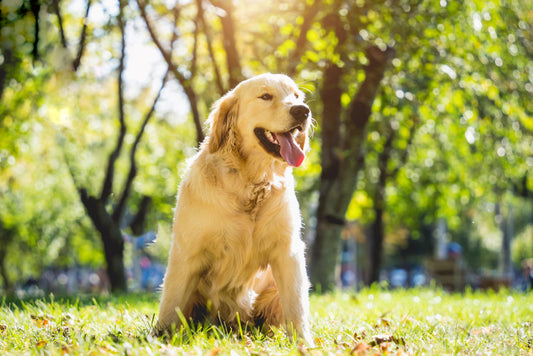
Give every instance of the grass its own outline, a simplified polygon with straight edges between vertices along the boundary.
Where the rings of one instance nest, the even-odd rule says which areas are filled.
[[[468,291],[463,294],[450,294],[438,289],[397,290],[391,291],[373,288],[357,293],[336,292],[329,295],[311,295],[312,329],[316,346],[309,349],[297,341],[290,340],[279,329],[266,335],[253,328],[244,326],[234,333],[212,325],[200,325],[176,332],[171,339],[153,338],[150,334],[158,304],[156,295],[128,295],[78,299],[49,297],[45,299],[22,301],[0,301],[0,354],[15,355],[23,354],[84,355],[118,354],[123,355],[171,355],[190,354],[194,355],[297,354],[416,355],[452,354],[457,355],[533,355],[533,294],[507,291],[485,293]]]

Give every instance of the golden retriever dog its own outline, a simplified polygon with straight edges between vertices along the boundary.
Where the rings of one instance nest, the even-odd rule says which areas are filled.
[[[244,81],[216,102],[209,116],[210,134],[202,144],[200,150],[191,160],[179,188],[174,218],[172,243],[163,288],[156,333],[165,333],[180,325],[180,312],[186,320],[202,321],[207,320],[235,327],[238,322],[260,326],[264,325],[284,327],[289,331],[295,332],[307,342],[312,343],[308,319],[309,309],[308,294],[309,284],[305,267],[304,244],[300,237],[301,221],[298,202],[295,195],[292,167],[302,164],[308,144],[308,131],[312,120],[310,110],[304,102],[304,95],[290,78],[284,75],[268,73]]]

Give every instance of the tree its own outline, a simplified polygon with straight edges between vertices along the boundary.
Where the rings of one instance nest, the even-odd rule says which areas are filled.
[[[146,206],[150,199],[146,197],[142,199],[138,212],[131,220],[124,219],[127,208],[127,202],[131,194],[133,182],[138,172],[136,160],[136,154],[145,129],[153,115],[162,91],[167,81],[168,73],[164,75],[159,88],[151,105],[146,111],[129,150],[129,169],[120,191],[117,195],[118,199],[110,206],[112,202],[111,198],[116,184],[115,172],[118,158],[125,149],[125,140],[127,133],[127,123],[124,94],[124,82],[123,77],[125,68],[126,48],[126,21],[125,14],[126,2],[118,1],[118,9],[117,22],[120,35],[120,50],[117,80],[117,115],[119,127],[115,146],[108,155],[100,193],[96,195],[90,192],[89,188],[80,183],[72,166],[72,158],[65,152],[70,171],[80,199],[96,229],[100,234],[107,266],[107,271],[113,291],[125,291],[127,287],[124,265],[124,243],[122,230],[131,225],[135,228],[141,225],[147,211]],[[77,54],[72,63],[72,68],[75,73],[78,69],[80,64],[87,33],[87,19],[91,2],[88,1],[79,42]],[[68,50],[65,36],[59,3],[55,2],[54,10],[57,16],[62,48]]]
[[[392,48],[381,49],[376,46],[368,46],[365,52],[368,62],[364,69],[364,80],[351,100],[347,111],[343,113],[342,100],[343,91],[342,83],[345,72],[340,62],[347,59],[345,48],[349,43],[345,28],[347,20],[339,15],[341,2],[337,2],[325,23],[338,39],[333,53],[340,58],[335,62],[331,60],[326,64],[321,92],[323,106],[322,115],[322,149],[321,158],[322,170],[320,178],[320,191],[315,240],[312,248],[311,279],[314,284],[320,286],[324,292],[335,285],[335,268],[340,252],[340,238],[349,204],[356,186],[357,176],[362,167],[363,157],[363,147],[366,136],[366,128],[370,118],[372,105],[388,64],[394,53]]]
[[[379,154],[377,160],[377,165],[379,172],[377,182],[374,187],[373,203],[374,215],[374,219],[371,224],[369,238],[367,241],[367,246],[369,261],[365,284],[370,285],[379,281],[380,272],[382,265],[385,236],[384,215],[386,211],[386,189],[387,185],[391,179],[395,179],[400,169],[405,163],[408,158],[408,152],[415,134],[417,123],[417,119],[415,118],[409,131],[405,146],[401,149],[402,155],[395,162],[396,166],[391,169],[391,162],[394,149],[393,143],[398,133],[392,127],[382,131],[385,137],[385,141],[382,150]]]
[[[9,293],[14,291],[14,275],[9,267],[11,257],[16,254],[18,258],[25,260],[17,251],[23,251],[26,244],[25,236],[19,230],[22,224],[21,220],[27,222],[17,213],[20,198],[11,191],[16,185],[13,173],[17,160],[27,148],[27,137],[30,131],[31,113],[40,103],[42,94],[40,86],[46,77],[46,73],[31,73],[32,63],[38,63],[40,58],[39,43],[39,11],[41,5],[39,1],[28,1],[21,4],[3,4],[0,8],[0,26],[2,30],[0,46],[0,193],[0,204],[2,208],[0,212],[0,276],[4,290]],[[33,102],[32,106],[25,105],[28,101]],[[21,83],[26,83],[26,87],[22,87]]]
[[[127,290],[127,284],[124,266],[124,242],[122,230],[128,225],[123,222],[127,201],[131,193],[131,187],[137,173],[137,168],[135,157],[137,149],[146,127],[154,112],[158,100],[167,80],[167,73],[164,77],[151,107],[145,115],[129,152],[130,162],[129,173],[119,196],[119,200],[109,213],[108,206],[113,189],[116,162],[123,149],[127,129],[124,106],[123,77],[126,48],[124,11],[125,5],[124,1],[119,1],[118,23],[121,35],[121,48],[118,72],[118,118],[120,127],[115,148],[109,155],[101,192],[99,196],[89,195],[87,188],[76,186],[81,200],[91,220],[101,236],[107,265],[107,271],[113,293]]]
[[[417,85],[408,89],[408,83],[402,83],[399,92],[402,97],[408,93],[414,94],[419,112],[421,124],[411,149],[409,161],[389,190],[396,193],[389,205],[389,230],[408,226],[415,238],[428,240],[422,233],[424,227],[439,219],[447,220],[452,240],[460,240],[463,246],[480,249],[477,238],[479,231],[474,228],[469,232],[470,242],[463,238],[467,226],[479,221],[477,217],[481,208],[494,201],[498,202],[528,168],[524,160],[530,153],[522,149],[528,146],[517,143],[531,140],[527,135],[528,101],[516,106],[509,103],[522,101],[527,95],[521,88],[529,87],[527,81],[519,75],[518,67],[528,67],[525,53],[516,44],[525,24],[511,14],[521,13],[518,3],[497,7],[487,3],[470,2],[461,4],[449,4],[440,11],[449,15],[437,17],[424,31],[425,36],[405,41],[411,43],[430,41],[423,48],[433,48],[426,58],[437,74],[423,80],[417,79],[427,71],[419,67],[420,74],[409,73],[407,64],[401,72]],[[414,47],[405,52],[410,54],[411,63],[423,62]],[[400,57],[394,67],[399,69],[410,62]],[[510,29],[509,23],[521,23],[523,28]],[[507,113],[508,104],[516,108],[511,116]],[[408,38],[400,28],[401,38]],[[434,8],[431,14],[439,14]],[[404,52],[396,46],[398,53]]]
[[[365,136],[366,128],[371,112],[371,107],[392,52],[391,48],[383,51],[376,47],[370,47],[367,51],[369,63],[365,71],[365,79],[357,93],[352,99],[346,121],[341,126],[338,116],[332,118],[330,113],[339,112],[340,96],[335,97],[335,101],[324,101],[323,122],[323,132],[329,132],[322,135],[323,149],[319,205],[317,213],[317,224],[316,235],[312,251],[311,279],[314,283],[322,286],[323,290],[328,290],[335,284],[334,272],[340,251],[340,236],[345,220],[344,216],[347,210],[357,182],[357,176],[361,168],[362,159],[361,155]],[[338,89],[340,78],[338,74],[339,69],[332,67],[325,77],[322,92],[331,90],[341,93]],[[330,110],[326,103],[335,103],[336,109]],[[334,138],[339,138],[341,130],[345,132],[345,136],[338,141]]]

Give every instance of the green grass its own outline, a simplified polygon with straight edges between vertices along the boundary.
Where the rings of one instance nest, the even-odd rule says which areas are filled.
[[[233,333],[211,325],[200,325],[176,332],[171,339],[154,338],[149,335],[158,303],[156,295],[130,295],[74,299],[49,298],[29,301],[0,301],[0,354],[98,355],[103,354],[138,355],[160,354],[164,355],[269,354],[345,354],[372,355],[376,354],[419,355],[453,354],[478,355],[533,355],[533,295],[506,291],[497,293],[467,292],[463,294],[449,294],[436,289],[403,290],[387,291],[375,288],[364,290],[358,294],[338,292],[323,296],[311,295],[312,330],[317,347],[309,349],[297,341],[292,341],[280,330],[265,334],[245,326]]]

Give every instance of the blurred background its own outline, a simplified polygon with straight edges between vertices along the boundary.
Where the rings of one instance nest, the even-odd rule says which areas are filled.
[[[157,289],[164,274],[177,188],[186,165],[206,133],[205,120],[214,101],[242,80],[265,71],[290,74],[305,93],[316,122],[310,151],[303,166],[294,170],[304,223],[303,236],[308,246],[309,274],[315,290],[324,291],[337,287],[356,288],[378,282],[393,288],[437,284],[451,290],[510,287],[522,290],[531,289],[533,259],[533,0],[410,1],[326,0],[281,1],[223,0],[1,0],[0,11],[0,292],[20,296],[53,293],[91,293]]]

